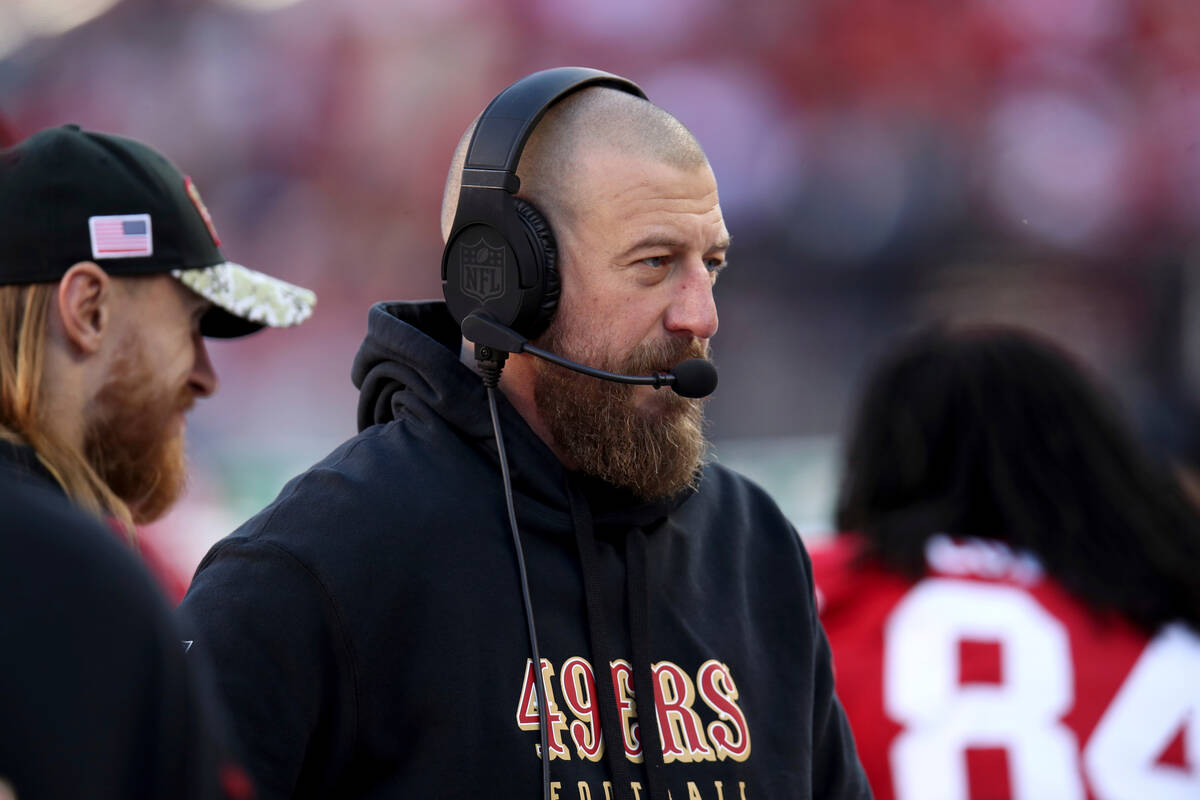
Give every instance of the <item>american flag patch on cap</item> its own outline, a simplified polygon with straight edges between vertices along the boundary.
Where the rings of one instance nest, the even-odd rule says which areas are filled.
[[[150,218],[148,214],[93,216],[88,219],[93,258],[95,259],[149,256],[153,253]]]

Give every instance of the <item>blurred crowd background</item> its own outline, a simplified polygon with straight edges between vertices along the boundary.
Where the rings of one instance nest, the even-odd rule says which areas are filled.
[[[633,79],[695,132],[713,164],[734,246],[717,290],[722,327],[713,345],[722,383],[709,408],[716,456],[745,470],[770,489],[807,537],[828,531],[840,439],[865,369],[893,337],[927,320],[1015,321],[1047,334],[1077,353],[1113,388],[1156,453],[1184,465],[1200,461],[1196,403],[1200,382],[1200,6],[1194,0],[282,0],[0,0],[0,118],[12,138],[67,121],[145,140],[170,156],[202,189],[229,258],[316,289],[320,299],[315,318],[299,328],[209,345],[223,386],[191,415],[189,436],[194,475],[185,503],[144,534],[186,575],[210,545],[272,499],[284,482],[355,432],[356,395],[348,374],[372,301],[439,296],[439,204],[450,154],[463,130],[496,92],[529,71],[568,63],[599,67]]]

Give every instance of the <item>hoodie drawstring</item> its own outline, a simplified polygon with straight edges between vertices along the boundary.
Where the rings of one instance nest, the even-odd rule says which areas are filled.
[[[590,642],[593,655],[598,707],[606,754],[613,780],[615,799],[633,800],[632,785],[624,747],[624,734],[609,667],[616,659],[602,599],[592,518],[587,499],[568,481],[568,495],[583,578],[583,587],[586,600]],[[646,767],[649,797],[653,800],[665,800],[669,797],[665,782],[650,657],[648,600],[645,533],[639,528],[634,528],[626,538],[627,579],[626,587],[632,649],[630,656],[641,748]]]
[[[626,536],[627,597],[631,636],[634,689],[635,696],[638,700],[638,715],[650,800],[668,800],[669,795],[665,783],[664,764],[650,651],[648,591],[645,532],[639,527],[634,529]]]
[[[616,661],[597,579],[596,551],[591,514],[586,498],[568,481],[567,487],[576,541],[582,572],[597,697],[593,701],[598,708],[606,756],[611,771],[615,799],[620,800],[633,800],[631,780],[625,757],[624,735],[609,665]]]

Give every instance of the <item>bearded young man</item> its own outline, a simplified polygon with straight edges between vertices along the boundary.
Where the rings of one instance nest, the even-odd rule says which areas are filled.
[[[225,261],[196,187],[158,152],[137,141],[66,126],[43,131],[0,153],[0,506],[5,510],[0,550],[0,782],[18,797],[164,798],[248,797],[248,781],[226,758],[214,714],[162,595],[136,558],[113,534],[110,524],[133,536],[133,524],[153,520],[166,511],[184,486],[184,415],[196,399],[213,393],[218,383],[201,337],[243,335],[264,326],[298,323],[312,311],[313,294]]]
[[[191,639],[214,659],[245,756],[264,797],[514,797],[706,799],[869,797],[833,684],[829,652],[814,611],[809,563],[794,529],[759,488],[705,459],[701,402],[665,391],[607,383],[516,353],[507,359],[495,394],[486,392],[448,303],[383,303],[374,307],[352,374],[361,391],[358,435],[288,486],[275,503],[208,553],[184,602]],[[538,346],[593,367],[628,373],[666,372],[683,359],[706,356],[718,322],[712,290],[729,244],[712,172],[694,137],[670,115],[635,95],[609,88],[574,88],[548,108],[519,155],[520,200],[538,206],[556,239],[562,295]],[[470,130],[453,158],[443,205],[443,238],[455,241],[462,175],[472,137]],[[519,548],[504,511],[510,477]],[[497,261],[482,245],[469,244],[479,264]],[[495,400],[499,434],[489,418],[489,397]]]

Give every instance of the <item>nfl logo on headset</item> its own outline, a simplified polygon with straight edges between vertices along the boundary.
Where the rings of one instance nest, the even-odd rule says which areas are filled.
[[[461,285],[463,293],[481,304],[500,296],[504,293],[505,252],[504,247],[492,247],[481,237],[476,243],[470,244],[464,242],[461,246],[460,253]]]

